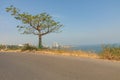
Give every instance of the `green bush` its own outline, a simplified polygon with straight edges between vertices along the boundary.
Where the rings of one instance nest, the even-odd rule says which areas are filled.
[[[118,46],[104,46],[103,49],[102,53],[100,54],[101,58],[112,60],[120,60],[120,47]]]
[[[5,49],[6,49],[6,46],[4,45],[0,45],[0,50]]]
[[[9,45],[8,44],[7,49],[13,50],[17,50],[21,48],[22,47],[20,47],[16,45]]]
[[[25,45],[22,49],[22,51],[31,50],[29,51],[36,50],[38,49],[34,46],[28,45],[30,44],[25,44]]]

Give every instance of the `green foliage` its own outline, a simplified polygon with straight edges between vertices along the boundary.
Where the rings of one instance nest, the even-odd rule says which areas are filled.
[[[36,50],[38,49],[34,46],[28,45],[30,44],[25,44],[25,45],[22,49],[22,51],[31,50],[29,51]]]
[[[39,50],[40,49],[44,49],[44,48],[42,45],[38,45]]]
[[[20,31],[23,30],[23,33],[26,34],[31,34],[40,35],[44,35],[49,33],[58,31],[63,25],[58,22],[57,22],[51,18],[53,17],[46,13],[41,13],[36,15],[32,15],[25,12],[21,13],[20,14],[20,10],[13,6],[9,6],[11,7],[7,7],[6,10],[6,11],[11,13],[11,15],[15,17],[15,19],[19,20],[24,24],[26,25],[21,26],[17,26],[17,29],[18,27]]]
[[[104,46],[103,49],[102,53],[100,54],[101,58],[112,60],[120,60],[120,47],[118,46]]]
[[[16,45],[9,45],[8,44],[7,49],[13,50],[17,50],[22,48]]]
[[[5,49],[7,47],[4,45],[0,45],[0,50]]]
[[[36,15],[32,15],[28,13],[25,12],[21,13],[20,10],[13,6],[8,7],[6,8],[6,12],[12,13],[11,14],[13,17],[14,15],[14,18],[21,21],[24,25],[20,26],[20,25],[17,26],[18,30],[22,32],[24,34],[33,34],[38,36],[41,37],[44,35],[48,34],[52,32],[59,32],[59,29],[64,26],[58,22],[57,22],[54,20],[53,20],[52,16],[48,15],[50,14],[45,13],[41,13]],[[40,43],[39,46],[42,46],[42,43]]]

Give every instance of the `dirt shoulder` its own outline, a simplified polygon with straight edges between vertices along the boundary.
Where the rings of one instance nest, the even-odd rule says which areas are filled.
[[[102,60],[103,61],[117,62],[120,62],[120,61],[115,60],[101,59],[99,55],[96,53],[89,52],[81,51],[71,51],[57,50],[41,50],[35,51],[37,50],[28,51],[30,50],[25,51],[17,50],[1,50],[0,52],[6,52],[10,53],[8,52],[15,53],[24,53],[35,54],[40,55],[38,54],[49,55],[53,55],[66,56],[78,57],[79,58],[80,57],[85,58],[98,59]]]
[[[36,51],[32,50],[34,51],[30,51],[26,50],[28,51],[14,50],[4,50],[0,51],[1,52],[14,52],[27,53],[28,52],[38,54],[46,54],[55,55],[68,56],[74,56],[79,57],[92,58],[98,59],[100,57],[95,53],[82,51],[72,51],[58,50],[40,50]]]

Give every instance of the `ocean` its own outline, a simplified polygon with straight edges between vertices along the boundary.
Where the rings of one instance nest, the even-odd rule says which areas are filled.
[[[120,47],[120,43],[116,43],[114,44],[105,44],[101,45],[103,44],[99,45],[81,45],[72,47],[73,50],[77,50],[90,51],[97,53],[103,52],[102,51],[103,47],[102,49],[103,45],[105,47],[109,46],[107,47]]]
[[[72,47],[73,50],[77,50],[90,51],[97,53],[100,53],[102,50],[102,46],[100,45],[82,45],[80,46],[76,46]]]

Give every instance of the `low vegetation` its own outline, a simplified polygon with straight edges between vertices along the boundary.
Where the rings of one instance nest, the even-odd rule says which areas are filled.
[[[103,49],[102,53],[100,55],[101,58],[103,59],[116,60],[120,60],[120,46],[112,46],[108,45],[110,46],[104,46]]]
[[[84,51],[79,50],[81,51],[77,50],[71,50],[67,49],[69,50],[65,49],[47,49],[49,48],[38,49],[37,47],[27,44],[26,43],[23,47],[19,47],[14,45],[10,46],[0,45],[0,51],[7,51],[7,52],[11,51],[15,52],[13,51],[17,52],[15,51],[21,51],[19,52],[23,51],[21,52],[28,51],[35,51],[35,53],[41,54],[39,53],[46,54],[58,55],[73,56],[83,57],[92,58],[98,58],[111,60],[115,60],[119,61],[120,59],[120,46],[109,46],[111,45],[107,46],[103,46],[102,49],[101,53],[99,53],[99,55],[93,52],[87,51],[88,52]]]
[[[38,50],[37,53],[42,53],[47,54],[58,55],[71,56],[81,57],[92,58],[99,58],[99,56],[95,53],[89,52],[78,50],[72,50],[58,49],[41,49],[43,50]]]
[[[0,45],[0,50],[2,50],[6,48],[6,46],[4,45]]]
[[[27,44],[25,44],[21,49],[21,51],[27,51],[25,50],[33,51],[31,50],[36,50],[38,49],[34,46]]]

